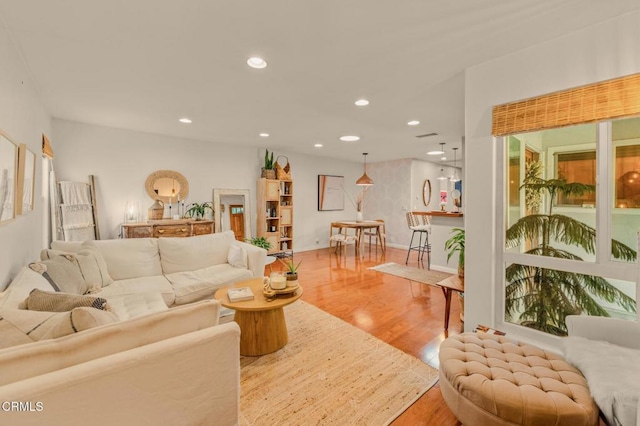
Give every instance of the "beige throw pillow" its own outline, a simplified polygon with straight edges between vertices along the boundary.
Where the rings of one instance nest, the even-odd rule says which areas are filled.
[[[71,294],[43,291],[38,289],[34,289],[19,307],[22,309],[37,311],[60,312],[69,311],[77,307],[89,307],[103,310],[107,310],[107,300],[103,298],[90,296]]]
[[[50,260],[46,260],[29,264],[29,266],[32,270],[41,274],[49,281],[56,291],[75,294],[83,294],[87,292],[88,287],[81,273],[76,260],[72,255],[63,255],[61,256],[56,256]]]
[[[51,260],[59,256],[66,256],[69,260],[71,255],[76,261],[81,274],[88,288],[99,288],[107,286],[114,281],[109,274],[106,263],[99,250],[94,247],[88,246],[82,246],[76,253],[69,253],[58,250],[46,249],[41,251],[41,260]]]

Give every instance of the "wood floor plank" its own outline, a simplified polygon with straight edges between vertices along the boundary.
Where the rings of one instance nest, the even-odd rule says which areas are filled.
[[[351,246],[345,255],[336,254],[327,249],[295,253],[295,263],[304,260],[299,270],[299,281],[304,289],[302,299],[363,330],[399,349],[438,368],[438,345],[446,337],[443,330],[444,314],[444,298],[440,289],[367,269],[380,263],[393,262],[404,264],[407,251],[392,248],[388,248],[385,254],[374,250],[369,251],[366,247],[361,257],[356,257]],[[394,426],[434,425],[451,426],[460,424],[443,400],[437,384],[393,422]],[[455,298],[452,304],[449,335],[461,333],[463,327],[459,317],[459,305]],[[272,266],[275,271],[283,268],[277,261]],[[415,260],[409,265],[418,266]]]

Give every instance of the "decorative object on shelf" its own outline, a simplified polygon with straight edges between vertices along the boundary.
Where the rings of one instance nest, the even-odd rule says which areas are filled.
[[[456,189],[453,189],[450,194],[454,204],[453,211],[453,212],[458,214],[461,203],[461,194],[460,190]]]
[[[156,199],[153,204],[149,207],[148,212],[148,218],[151,220],[159,220],[163,218],[164,214],[164,202],[158,199]]]
[[[205,216],[207,210],[210,210],[213,214],[213,205],[211,202],[197,203],[195,202],[188,205],[185,214],[185,216],[199,220],[203,220]]]
[[[275,163],[276,177],[279,180],[290,180],[292,179],[290,169],[290,164],[287,156],[278,156],[276,159]],[[285,158],[287,162],[286,163],[284,167],[281,166],[278,161],[281,157]]]
[[[273,152],[269,153],[268,148],[265,152],[264,165],[262,171],[261,177],[269,179],[276,179],[276,172],[274,168],[274,163]]]
[[[447,191],[441,189],[440,192],[440,207],[441,211],[445,212],[446,211],[447,199]]]
[[[140,222],[140,207],[139,202],[130,200],[126,204],[124,216],[124,222],[127,223]]]
[[[302,262],[302,260],[296,265],[293,261],[292,259],[287,259],[289,260],[285,261],[279,258],[278,260],[287,268],[287,274],[286,272],[287,281],[296,281],[298,278],[298,272],[297,272],[299,267]]]
[[[458,277],[464,277],[465,249],[465,230],[461,228],[453,228],[451,231],[452,236],[445,242],[445,249],[447,252],[447,263],[455,253],[458,253]]]
[[[181,173],[171,170],[159,170],[150,174],[145,181],[145,188],[148,194],[152,199],[161,201],[164,203],[170,203],[177,200],[184,200],[188,196],[189,190],[189,185],[187,179]]]
[[[432,193],[432,189],[430,180],[426,179],[423,185],[423,204],[427,207],[430,203]]]
[[[255,237],[251,239],[246,239],[245,241],[255,246],[268,250],[272,247],[271,243],[264,237]]]
[[[363,153],[364,159],[364,172],[362,176],[356,181],[356,185],[365,187],[372,186],[374,183],[372,179],[367,175],[366,170],[366,158],[368,154],[369,153]]]

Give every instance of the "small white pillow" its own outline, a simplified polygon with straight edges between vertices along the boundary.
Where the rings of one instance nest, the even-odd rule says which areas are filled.
[[[18,309],[18,307],[23,300],[28,297],[30,292],[34,289],[37,289],[45,291],[54,291],[54,289],[50,283],[40,274],[27,267],[22,267],[0,299],[0,308],[7,308]]]
[[[229,249],[227,262],[234,267],[247,269],[248,267],[247,258],[247,254],[244,248],[234,244],[232,244]]]

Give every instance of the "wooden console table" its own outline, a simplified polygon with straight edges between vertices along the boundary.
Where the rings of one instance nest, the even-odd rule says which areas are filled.
[[[437,284],[442,290],[445,297],[445,309],[444,328],[446,332],[448,329],[452,294],[455,290],[455,292],[464,293],[464,278],[462,278],[457,275],[453,275],[443,280],[438,282]]]
[[[146,222],[132,223],[126,223],[122,224],[122,232],[123,238],[176,237],[189,237],[199,235],[210,234],[214,232],[214,220],[199,220],[189,219],[173,220],[167,219],[165,220],[150,220]]]

